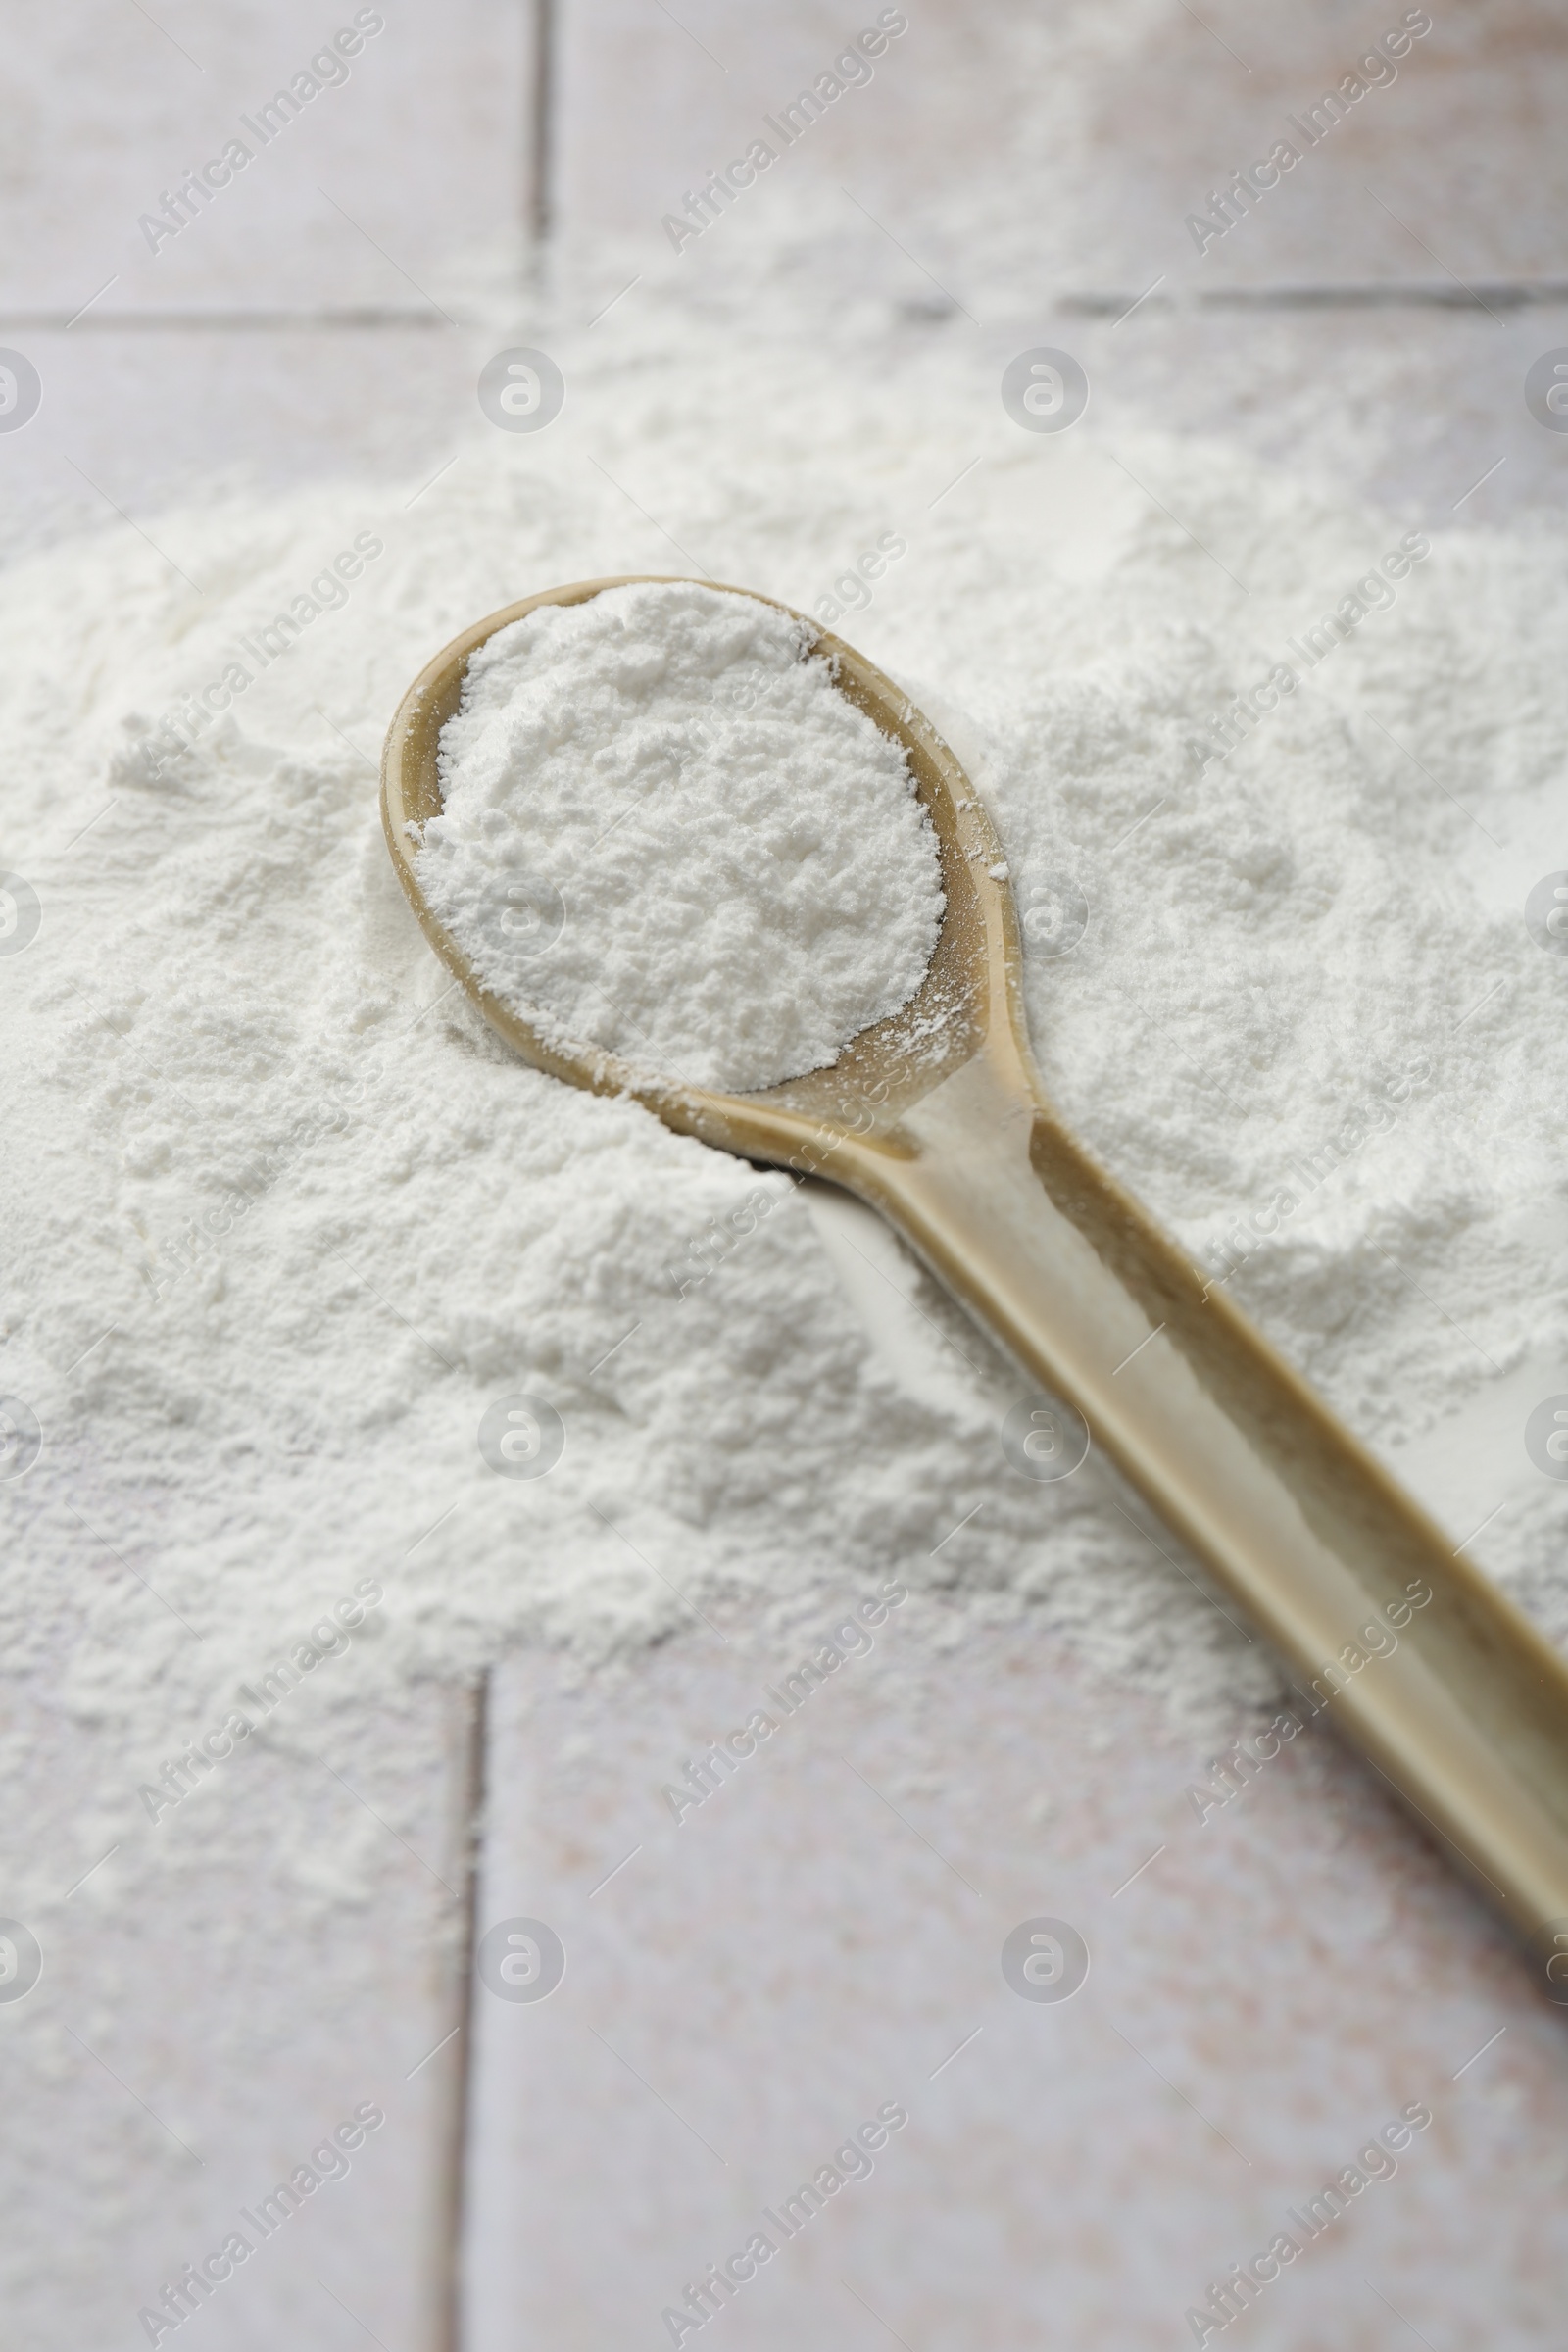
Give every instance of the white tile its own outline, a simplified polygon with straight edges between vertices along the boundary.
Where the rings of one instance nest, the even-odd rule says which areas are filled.
[[[658,2343],[690,2285],[762,2230],[778,2253],[722,2307],[721,2336],[759,2352],[813,2340],[872,2346],[886,2330],[923,2352],[1065,2339],[1152,2351],[1191,2334],[1184,2316],[1234,2262],[1251,2258],[1409,2102],[1425,2102],[1434,2123],[1249,2315],[1248,2340],[1275,2352],[1325,2339],[1371,2351],[1391,2341],[1375,2286],[1436,2343],[1475,2333],[1507,2352],[1537,2352],[1549,2338],[1568,2229],[1553,2193],[1568,2104],[1556,2030],[1498,1933],[1363,1774],[1320,1730],[1303,1733],[1204,1822],[1186,1791],[1210,1778],[1208,1749],[1177,1738],[1147,1703],[1100,1690],[1041,1648],[1026,1623],[933,1652],[929,1605],[914,1599],[786,1718],[780,1680],[838,1620],[827,1604],[790,1639],[726,1619],[727,1648],[699,1627],[613,1687],[567,1691],[535,1660],[498,1678],[482,1924],[542,1919],[565,1945],[565,1977],[537,2004],[476,1994],[474,2130],[469,2151],[468,2352],[499,2352],[522,2339]],[[1037,1918],[1065,1919],[1089,1945],[1089,1980],[1060,2005],[1019,1999],[1002,1978],[1004,1938]],[[770,2218],[888,2101],[908,2109],[908,2123],[791,2238]],[[780,1727],[677,1823],[662,1788],[758,1708]],[[1436,2287],[1431,2249],[1462,2238],[1470,2254]]]
[[[384,22],[378,34],[355,36],[355,7],[295,0],[269,7],[233,0],[216,9],[159,0],[151,17],[123,0],[87,0],[68,11],[35,15],[9,44],[2,190],[9,227],[0,273],[0,307],[74,311],[113,279],[99,304],[119,308],[309,308],[330,303],[428,308],[450,257],[476,240],[514,232],[521,215],[526,174],[527,26],[523,11],[460,0],[441,8],[399,5],[358,12]],[[137,226],[187,168],[202,168],[235,138],[252,151],[250,161],[167,241]],[[264,142],[257,113],[302,75],[324,83]],[[364,41],[335,87],[309,71],[340,30]]]

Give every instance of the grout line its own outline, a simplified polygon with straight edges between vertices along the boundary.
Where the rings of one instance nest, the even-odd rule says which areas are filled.
[[[1512,309],[1568,303],[1568,280],[1507,281],[1456,288],[1413,280],[1343,284],[1287,284],[1203,290],[1184,298],[1173,294],[1162,298],[1155,308],[1197,310],[1228,309],[1243,310],[1422,308],[1466,311],[1499,306]],[[1058,310],[1089,317],[1126,315],[1128,302],[1141,303],[1147,296],[1131,297],[1126,291],[1093,289],[1062,294],[1057,301]]]
[[[1474,297],[1445,288],[1420,285],[1314,286],[1213,290],[1183,301],[1173,296],[1155,297],[1153,287],[1136,298],[1124,291],[1065,293],[1055,303],[1059,312],[1091,318],[1107,317],[1116,325],[1147,300],[1158,311],[1424,309],[1458,311],[1500,308],[1509,310],[1568,304],[1568,281],[1533,284],[1485,284]],[[317,308],[238,309],[96,309],[90,306],[74,314],[52,306],[0,311],[0,327],[13,331],[62,332],[77,326],[86,331],[212,331],[428,330],[449,323],[448,317],[394,305],[327,305]],[[545,188],[531,171],[527,217],[549,221]],[[477,318],[458,317],[458,325],[478,326]],[[542,12],[549,0],[537,0]]]
[[[453,2033],[459,2042],[451,2073],[437,2257],[435,2352],[461,2352],[465,2332],[463,2255],[467,2200],[467,2164],[474,2069],[473,1987],[487,1779],[491,1672],[486,1668],[469,1690],[463,1765],[462,1823],[463,1853],[461,1933],[458,1954],[457,2022]]]
[[[555,0],[532,0],[533,35],[528,116],[532,148],[526,164],[525,225],[535,246],[543,244],[553,228],[553,198],[557,31]]]
[[[444,317],[435,318],[427,311],[376,305],[289,309],[133,309],[90,313],[90,305],[73,315],[53,308],[0,311],[0,325],[12,330],[66,331],[78,324],[95,330],[272,331],[341,327],[356,328],[426,328],[452,322]],[[460,323],[472,325],[478,322],[467,318]]]

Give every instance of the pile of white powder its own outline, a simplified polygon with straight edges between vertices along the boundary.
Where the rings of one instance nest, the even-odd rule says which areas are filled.
[[[569,606],[546,605],[499,632],[474,654],[439,750],[444,810],[425,825],[416,867],[427,901],[490,990],[558,1043],[607,1046],[637,1063],[696,1084],[742,1091],[830,1064],[853,1035],[904,1004],[918,987],[936,942],[943,906],[935,833],[916,800],[904,752],[839,692],[826,660],[808,656],[808,628],[766,603],[687,583],[638,583]]]
[[[709,569],[813,613],[855,592],[841,630],[899,680],[952,742],[998,817],[1024,924],[1028,1010],[1047,1080],[1073,1126],[1296,1361],[1395,1464],[1485,1437],[1505,1507],[1471,1548],[1561,1635],[1564,1499],[1522,1453],[1526,1413],[1564,1383],[1560,1115],[1564,966],[1520,920],[1527,891],[1564,861],[1556,808],[1568,724],[1568,564],[1546,536],[1446,528],[1266,469],[1240,452],[1095,422],[1052,438],[1016,428],[986,360],[949,347],[918,410],[889,411],[884,343],[788,344],[794,398],[770,398],[780,354],[695,317],[653,317],[561,352],[575,393],[548,434],[509,437],[478,421],[439,479],[202,499],[51,551],[0,578],[8,821],[0,860],[37,893],[37,933],[0,958],[8,1102],[0,1158],[7,1258],[0,1389],[37,1419],[38,1458],[1,1486],[0,1652],[118,1758],[51,1872],[7,1898],[24,1918],[119,1843],[77,1904],[202,1847],[153,1833],[135,1790],[367,1578],[385,1595],[312,1686],[320,1705],[391,1703],[415,1677],[454,1677],[519,1640],[630,1654],[702,1611],[765,1613],[895,1570],[931,1603],[995,1616],[1190,1710],[1269,1693],[1270,1667],[1131,1521],[1099,1456],[1055,1487],[1012,1475],[997,1435],[1020,1385],[906,1258],[888,1261],[932,1362],[869,1337],[800,1189],[520,1064],[432,956],[396,883],[378,822],[376,754],[406,685],[458,629],[539,586],[660,565],[655,514]],[[1253,691],[1419,525],[1432,542],[1289,695]],[[499,1476],[478,1444],[485,1413],[524,1393],[559,1416],[564,1446],[548,1476]],[[1222,759],[1207,721],[1245,690],[1259,715]],[[169,757],[164,721],[206,703],[192,749]],[[871,588],[858,558],[894,537],[907,546]]]

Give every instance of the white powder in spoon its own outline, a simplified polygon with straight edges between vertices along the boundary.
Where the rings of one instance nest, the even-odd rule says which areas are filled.
[[[416,868],[428,901],[493,993],[562,1043],[593,1043],[695,1084],[736,1090],[756,1089],[831,1063],[854,1035],[904,1004],[918,987],[935,945],[944,904],[934,830],[916,799],[904,752],[837,689],[827,661],[808,654],[810,630],[763,601],[677,581],[620,586],[575,606],[546,605],[497,633],[470,660],[459,710],[441,734],[444,811],[426,824]]]

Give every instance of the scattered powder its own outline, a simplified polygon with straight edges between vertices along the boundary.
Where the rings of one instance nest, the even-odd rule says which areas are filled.
[[[1537,948],[1519,914],[1532,884],[1559,867],[1568,567],[1545,534],[1431,529],[1432,553],[1224,759],[1205,760],[1206,721],[1420,521],[1264,468],[1240,451],[1095,421],[1054,439],[1022,434],[1002,412],[993,369],[947,347],[923,407],[890,434],[884,343],[768,346],[657,309],[622,345],[560,346],[576,390],[551,433],[518,443],[480,424],[441,481],[209,498],[145,520],[181,571],[122,525],[32,558],[0,580],[8,866],[37,891],[37,935],[0,960],[6,1049],[4,1391],[37,1417],[39,1457],[1,1487],[0,1654],[113,1758],[56,1852],[19,1862],[11,1910],[39,1917],[114,1845],[75,1906],[202,1858],[184,1807],[154,1831],[135,1790],[368,1577],[385,1596],[311,1679],[309,1707],[383,1705],[522,1640],[618,1655],[727,1609],[751,1621],[897,1569],[925,1606],[997,1617],[1187,1711],[1269,1696],[1273,1669],[1125,1513],[1129,1498],[1097,1455],[1057,1488],[1014,1478],[997,1438],[1019,1382],[906,1258],[887,1262],[910,1299],[907,1345],[872,1339],[847,1288],[869,1244],[830,1251],[801,1189],[519,1064],[431,956],[395,882],[377,819],[375,753],[407,681],[459,627],[531,589],[662,560],[621,480],[712,569],[809,611],[891,527],[909,549],[846,629],[946,731],[997,814],[1024,924],[1028,1006],[1040,1060],[1064,1114],[1195,1256],[1219,1268],[1247,1223],[1230,1289],[1337,1407],[1397,1465],[1484,1439],[1498,1515],[1472,1549],[1561,1636],[1564,1491],[1523,1456],[1524,1417],[1563,1382],[1562,960]],[[546,1477],[497,1476],[477,1445],[483,1414],[524,1391],[560,1414],[564,1449]],[[259,631],[368,542],[362,572],[264,666]],[[162,716],[227,674],[233,701],[177,759],[158,751]],[[347,1851],[325,1886],[305,1832],[278,1846],[308,1904],[342,1900]],[[266,1743],[310,1740],[304,1700],[268,1718]],[[787,351],[795,396],[769,396]]]
[[[919,985],[937,939],[943,906],[935,833],[917,801],[904,752],[837,690],[827,661],[804,656],[809,630],[767,604],[691,584],[636,584],[570,607],[544,606],[492,637],[470,660],[460,708],[440,738],[444,812],[426,824],[416,868],[428,902],[493,992],[560,1043],[594,1043],[701,1086],[756,1089],[831,1063],[853,1036],[905,1004]]]
[[[900,1642],[939,1622],[959,1654],[976,1620],[1168,1699],[1189,1726],[1271,1693],[1270,1669],[1188,1581],[1095,1456],[1059,1490],[1004,1478],[996,1427],[1017,1385],[966,1324],[872,1223],[841,1235],[809,1195],[516,1065],[427,952],[391,874],[375,809],[375,753],[406,683],[456,630],[533,588],[607,572],[707,569],[819,614],[902,681],[955,743],[998,816],[1024,922],[1027,1006],[1048,1083],[1075,1127],[1262,1326],[1558,1639],[1568,1638],[1568,1493],[1526,1459],[1524,1418],[1568,1382],[1568,1229],[1560,1134],[1567,962],[1536,948],[1519,917],[1530,888],[1565,864],[1568,559],[1522,437],[1482,497],[1452,506],[1525,417],[1496,323],[1367,310],[1313,325],[1181,307],[1220,261],[1181,253],[1189,192],[1233,149],[1211,45],[1180,10],[1099,5],[920,23],[957,64],[943,107],[983,93],[993,169],[855,187],[920,264],[790,161],[680,255],[558,254],[561,305],[508,288],[485,331],[304,368],[284,336],[255,402],[257,437],[369,450],[453,403],[407,475],[226,496],[196,483],[172,513],[134,493],[134,444],[97,467],[68,415],[36,476],[102,503],[62,459],[79,458],[203,594],[122,521],[0,575],[1,861],[39,893],[37,936],[0,958],[7,1116],[0,1126],[0,1386],[42,1423],[39,1458],[0,1488],[0,1632],[14,1848],[3,1900],[45,1943],[44,2004],[7,2010],[10,2231],[1,2298],[25,2341],[123,2342],[140,2293],[202,2246],[227,2157],[237,2206],[309,2144],[256,2143],[270,2083],[322,2121],[367,2094],[360,2062],[418,2005],[443,1824],[427,1690],[514,1642],[628,1661],[704,1611],[781,1657],[826,1618],[822,1602],[896,1568],[910,1589]],[[1201,768],[1208,716],[1260,679],[1415,524],[1433,553],[1224,762]],[[322,1660],[238,1752],[154,1827],[135,1792],[317,1628]],[[1476,254],[1549,275],[1540,143],[1520,139],[1462,226]],[[1096,398],[1071,434],[1025,436],[1001,412],[1000,368],[1045,334],[1084,358]],[[508,437],[472,417],[477,369],[508,344],[549,347],[571,391],[547,434]],[[474,1443],[482,1412],[524,1386],[560,1408],[566,1448],[545,1479],[496,1477]],[[1436,31],[1455,69],[1395,94],[1434,152],[1495,65],[1480,11]],[[1320,276],[1330,181],[1248,247],[1260,281]],[[1466,2111],[1471,2174],[1519,2178],[1508,2085]],[[157,728],[237,664],[249,680],[190,755],[162,762]],[[1064,288],[1144,288],[1172,272],[1126,324],[1046,316]],[[1341,15],[1293,16],[1291,87],[1322,87]],[[1357,275],[1406,271],[1405,230],[1357,199]],[[423,2217],[391,2183],[372,2208],[380,2244],[416,2240]],[[869,1338],[858,1298],[891,1298],[888,1273],[911,1300],[895,1335]],[[280,656],[257,635],[314,590],[321,611]],[[1088,1791],[1125,1784],[1089,1736],[1069,1759]],[[367,1577],[385,1592],[345,1642],[328,1622]],[[894,529],[908,553],[870,590],[857,560]],[[1159,91],[1160,137],[1124,136],[1139,88]],[[340,597],[330,567],[366,534],[378,550]],[[1500,498],[1526,517],[1508,532],[1472,526]],[[61,402],[7,448],[31,460]],[[216,342],[199,380],[229,396]]]

